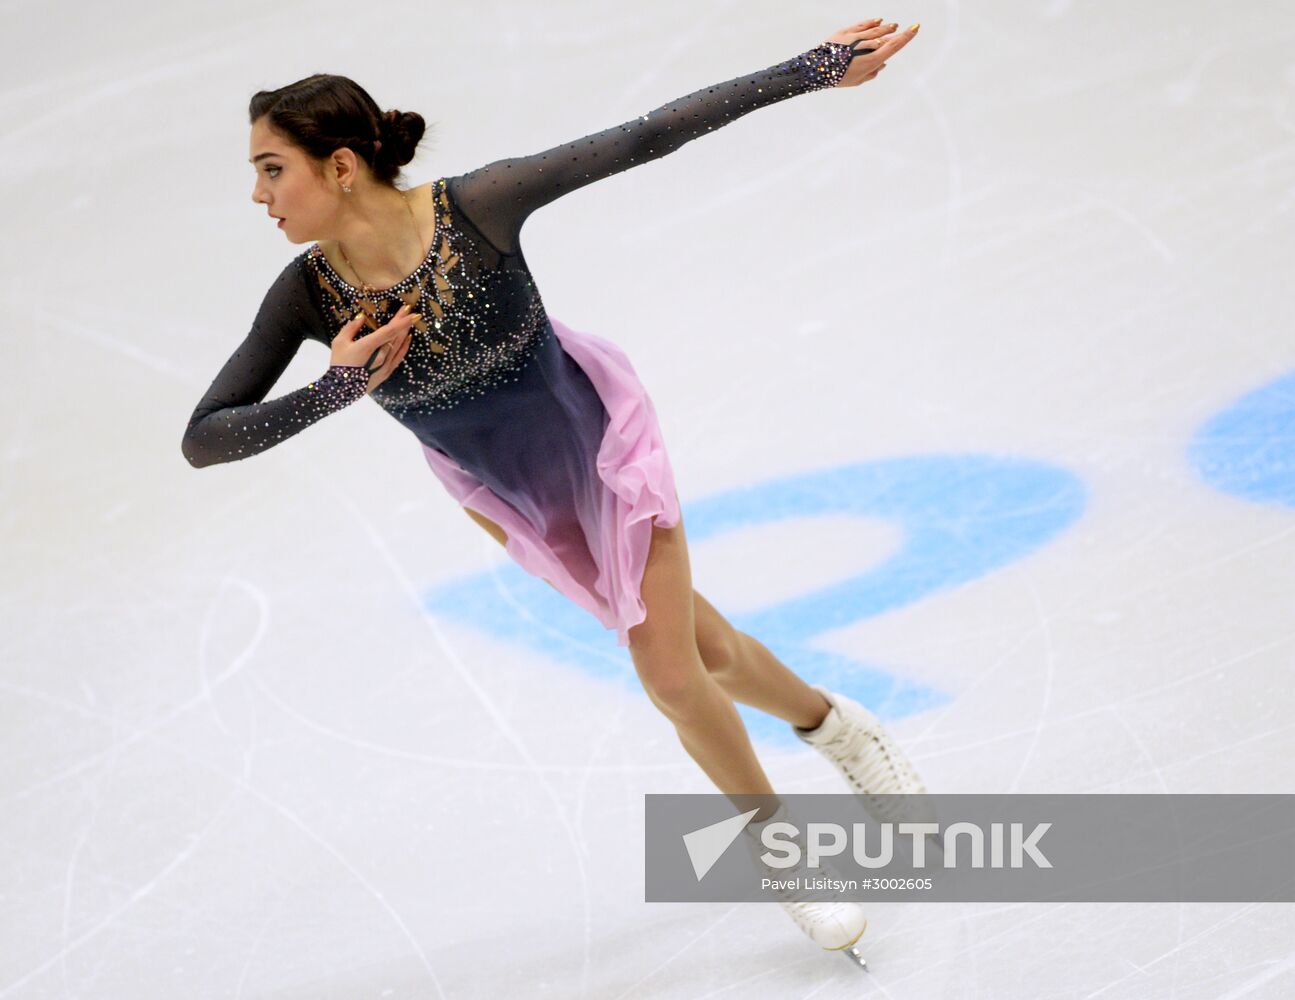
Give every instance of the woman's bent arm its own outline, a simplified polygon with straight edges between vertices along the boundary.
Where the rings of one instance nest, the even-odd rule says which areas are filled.
[[[309,425],[365,396],[370,373],[363,366],[331,365],[320,378],[284,396],[261,402],[296,354],[304,339],[302,311],[309,307],[295,260],[287,266],[266,294],[249,333],[222,368],[192,414],[182,439],[181,451],[194,468],[243,459],[260,452],[296,434]]]

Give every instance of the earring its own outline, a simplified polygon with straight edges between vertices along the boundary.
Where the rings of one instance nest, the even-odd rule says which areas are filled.
[[[350,193],[351,189],[349,186],[345,186],[343,190],[347,193]]]

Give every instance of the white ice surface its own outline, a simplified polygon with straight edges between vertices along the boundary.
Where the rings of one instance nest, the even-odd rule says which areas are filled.
[[[935,792],[1288,792],[1295,772],[1291,671],[1295,639],[1295,508],[1211,485],[1187,456],[1204,422],[1295,369],[1290,288],[1295,248],[1295,12],[1277,5],[904,2],[870,10],[825,3],[186,3],[5,0],[0,173],[6,203],[0,293],[8,318],[3,376],[0,762],[0,1000],[555,998],[1278,998],[1295,994],[1295,907],[1251,904],[881,904],[870,909],[867,977],[813,948],[774,906],[645,904],[642,873],[644,793],[713,791],[606,632],[597,648],[619,680],[424,606],[430,589],[512,567],[442,490],[407,433],[366,400],[255,459],[195,472],[179,454],[183,424],[286,260],[299,252],[250,201],[248,96],[321,70],[353,76],[384,106],[420,111],[434,127],[407,176],[411,185],[572,139],[808,49],[846,23],[877,15],[923,30],[873,84],[792,99],[543,208],[525,227],[526,254],[553,315],[622,344],[657,404],[687,517],[704,499],[785,476],[890,458],[961,454],[1016,457],[1067,472],[1085,491],[1080,516],[1027,553],[973,579],[833,630],[821,643],[948,698],[890,723]],[[734,614],[866,568],[898,543],[886,520],[840,517],[696,540],[691,561],[697,589]],[[831,767],[805,748],[761,737],[756,749],[780,792],[844,791]],[[289,392],[323,372],[326,353],[307,343],[273,393]]]

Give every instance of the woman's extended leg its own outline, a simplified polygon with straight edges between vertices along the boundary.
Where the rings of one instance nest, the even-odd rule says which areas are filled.
[[[631,659],[649,697],[675,727],[682,745],[722,792],[741,807],[743,795],[773,795],[773,790],[758,760],[735,705],[704,665],[696,643],[691,576],[683,521],[670,529],[655,526],[639,591],[647,610],[646,620],[628,631]]]
[[[672,528],[654,527],[639,592],[648,611],[644,621],[628,630],[631,656],[649,697],[674,724],[682,745],[739,810],[755,809],[754,822],[779,819],[787,807],[779,802],[759,762],[735,705],[703,663],[696,643],[693,590],[683,520]],[[868,922],[860,902],[807,900],[798,877],[795,886],[790,886],[778,901],[805,933],[821,947],[838,951],[850,948],[864,932]],[[757,827],[747,826],[748,845],[760,860],[762,849]],[[788,878],[788,870],[765,868],[767,878]],[[853,961],[863,961],[856,950],[846,955]]]

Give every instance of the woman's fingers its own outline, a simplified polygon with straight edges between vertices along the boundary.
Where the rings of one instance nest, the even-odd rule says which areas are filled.
[[[384,362],[374,372],[369,385],[370,390],[383,382],[404,359],[412,343],[412,333],[405,331],[404,340],[395,346],[380,348],[386,355]]]
[[[407,335],[412,327],[421,317],[421,313],[411,312],[400,312],[381,329],[379,338],[382,343],[391,345],[392,349],[397,346],[401,338]]]
[[[888,35],[895,31],[897,27],[897,23],[879,23],[869,25],[857,26],[847,29],[846,33],[858,40],[871,41],[881,41]]]
[[[377,387],[402,361],[412,345],[412,326],[421,319],[421,315],[406,306],[400,309],[393,318],[371,333],[364,334],[360,341],[372,349],[363,364],[370,373],[369,392]],[[350,331],[352,340],[362,331],[356,329]],[[355,317],[348,326],[362,321],[363,317]]]
[[[874,18],[867,21],[863,21],[847,26],[834,34],[826,41],[848,44],[864,39],[879,37],[895,29],[896,25],[892,23],[888,25],[880,18]]]
[[[828,41],[841,41],[848,46],[850,53],[850,63],[845,73],[837,83],[837,87],[852,87],[874,79],[880,69],[914,37],[920,25],[916,24],[907,29],[897,32],[897,24],[892,22],[857,31],[847,29]]]
[[[902,48],[916,35],[917,24],[901,32],[896,32],[896,25],[892,23],[876,30],[861,33],[860,48],[871,48],[870,56],[879,57],[884,61]]]
[[[913,26],[899,33],[887,40],[884,46],[886,59],[901,49],[911,41],[917,32],[918,24]]]
[[[877,19],[871,22],[863,22],[843,30],[836,38],[849,46],[855,58],[871,55],[882,49],[898,26],[895,22],[885,23]]]

